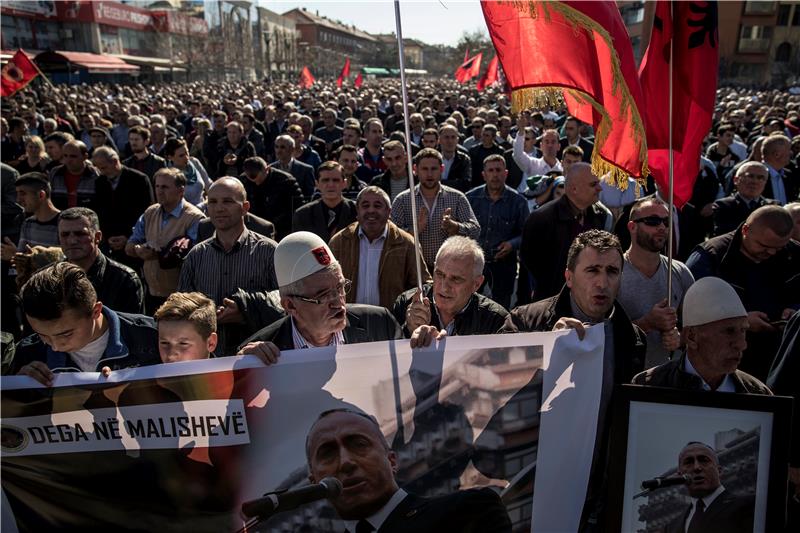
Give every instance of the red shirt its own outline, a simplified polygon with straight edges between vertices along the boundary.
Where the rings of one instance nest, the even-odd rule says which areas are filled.
[[[77,190],[78,185],[83,173],[73,174],[67,171],[66,170],[64,178],[65,184],[67,191],[67,203],[68,207],[77,207],[78,203]]]

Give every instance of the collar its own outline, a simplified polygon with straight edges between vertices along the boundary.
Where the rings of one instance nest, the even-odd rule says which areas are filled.
[[[232,247],[231,252],[238,250],[242,246],[244,245],[250,233],[247,227],[245,226],[242,232]],[[215,230],[214,237],[211,242],[211,245],[224,252],[226,251],[220,243],[217,238]]]
[[[441,327],[442,328],[446,329],[448,336],[451,336],[455,334],[455,323],[457,318],[464,313],[476,298],[475,293],[472,294],[465,305],[458,312],[454,314],[452,321],[448,324],[444,324],[435,302],[435,298],[433,289],[433,285],[430,285],[430,297],[433,308],[436,313],[437,319]]]
[[[122,358],[128,356],[128,349],[121,338],[120,323],[118,315],[112,310],[103,305],[102,312],[107,322],[108,328],[108,342],[104,353],[99,361],[96,368],[100,368],[102,364],[109,360]],[[71,360],[67,352],[58,352],[47,346],[46,357],[47,366],[54,372],[69,370],[70,371],[80,371]]]
[[[762,161],[762,165],[763,163],[768,169],[771,178],[777,177],[781,177],[781,171],[777,169],[776,169],[769,164],[764,161]]]
[[[296,326],[293,317],[290,316],[290,320],[292,331],[293,344],[295,349],[303,349],[316,347],[308,342],[302,335]],[[338,331],[332,335],[331,339],[327,346],[336,346],[345,344],[345,341],[343,331]]]
[[[498,200],[501,201],[506,199],[510,197],[515,191],[506,185],[504,187],[502,194]],[[492,200],[490,195],[488,189],[485,184],[481,186],[484,193],[486,199]]]
[[[688,354],[684,359],[684,371],[689,374],[696,376],[701,380],[703,390],[710,391],[714,390],[718,392],[736,392],[736,388],[733,380],[730,374],[727,374],[717,389],[713,389],[709,386],[692,365],[688,356]],[[706,504],[711,503],[707,501]]]
[[[744,197],[738,192],[735,192],[735,197],[749,207],[754,201],[757,205],[761,203],[762,196],[759,196],[751,200],[749,200]]]
[[[398,489],[383,507],[374,514],[364,518],[373,528],[373,529],[378,532],[389,516],[406,497],[407,493],[402,489]],[[347,531],[355,532],[359,520],[348,520],[344,522]]]
[[[87,272],[87,277],[91,279],[96,278],[102,279],[104,275],[106,269],[107,263],[107,259],[103,253],[98,250],[98,255],[96,259],[93,263]]]
[[[388,221],[381,235],[373,241],[369,243],[372,244],[372,242],[376,242],[382,239],[385,241],[388,235]],[[369,238],[365,235],[360,225],[359,224],[357,232],[359,239],[364,238],[369,242]]]
[[[182,199],[180,203],[170,212],[166,212],[162,205],[160,208],[162,212],[162,216],[171,216],[175,218],[179,218],[184,208],[184,200]]]
[[[725,490],[724,486],[720,484],[715,491],[708,495],[702,498],[691,498],[692,508],[695,509],[696,507],[696,502],[700,499],[702,499],[705,505],[706,511],[710,506]]]

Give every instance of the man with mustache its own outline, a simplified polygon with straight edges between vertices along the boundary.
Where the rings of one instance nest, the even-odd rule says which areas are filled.
[[[716,452],[709,445],[699,442],[689,442],[679,454],[677,471],[679,475],[689,476],[690,480],[687,485],[687,490],[692,502],[683,514],[666,527],[665,533],[710,533],[723,532],[728,533],[749,532],[753,531],[754,501],[753,497],[739,497],[726,490],[720,479],[721,469]]]
[[[456,531],[464,533],[498,533],[511,531],[511,524],[507,513],[497,493],[488,488],[465,490],[434,498],[423,498],[400,489],[394,477],[398,466],[396,453],[390,449],[377,422],[369,415],[349,409],[336,409],[322,412],[309,431],[306,442],[306,450],[310,483],[317,483],[330,476],[340,479],[343,488],[339,496],[331,502],[344,523],[348,533],[365,533],[378,531],[382,533],[413,531],[417,533]]]

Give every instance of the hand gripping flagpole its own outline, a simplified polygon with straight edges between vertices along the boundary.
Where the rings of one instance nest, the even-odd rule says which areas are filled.
[[[409,194],[411,202],[411,210],[413,231],[416,253],[415,252],[417,276],[417,285],[420,292],[420,299],[422,297],[421,251],[419,244],[419,236],[416,204],[411,153],[408,98],[404,64],[404,46],[402,36],[401,20],[399,0],[394,0],[396,27],[396,35],[398,43],[398,48],[402,98],[404,110],[404,121],[405,139],[407,159],[407,171],[409,183]]]
[[[667,303],[670,308],[672,304],[671,300],[672,290],[672,274],[673,250],[675,243],[673,242],[674,226],[675,223],[673,214],[674,204],[674,165],[673,142],[673,79],[674,43],[675,37],[673,11],[673,2],[670,2],[670,14],[672,33],[670,37],[669,82],[669,101],[668,105],[669,119],[669,127],[668,131],[669,137],[669,197],[668,202],[669,216],[668,239],[668,244],[667,293]]]

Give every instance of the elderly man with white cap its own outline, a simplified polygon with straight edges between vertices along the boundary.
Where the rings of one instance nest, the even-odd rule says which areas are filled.
[[[737,369],[747,345],[746,334],[748,327],[747,312],[733,287],[723,280],[715,277],[705,277],[695,282],[686,292],[683,303],[683,337],[686,343],[686,351],[683,356],[645,371],[635,376],[632,382],[636,384],[691,390],[703,390],[771,395],[769,388],[756,378]]]
[[[274,261],[281,303],[286,312],[287,316],[262,329],[253,335],[240,346],[239,354],[258,354],[269,363],[275,363],[281,350],[286,350],[397,339],[403,338],[402,330],[392,315],[386,308],[368,305],[345,304],[345,296],[350,287],[350,281],[344,278],[339,264],[325,242],[314,233],[300,231],[290,234],[279,243],[274,252]]]

